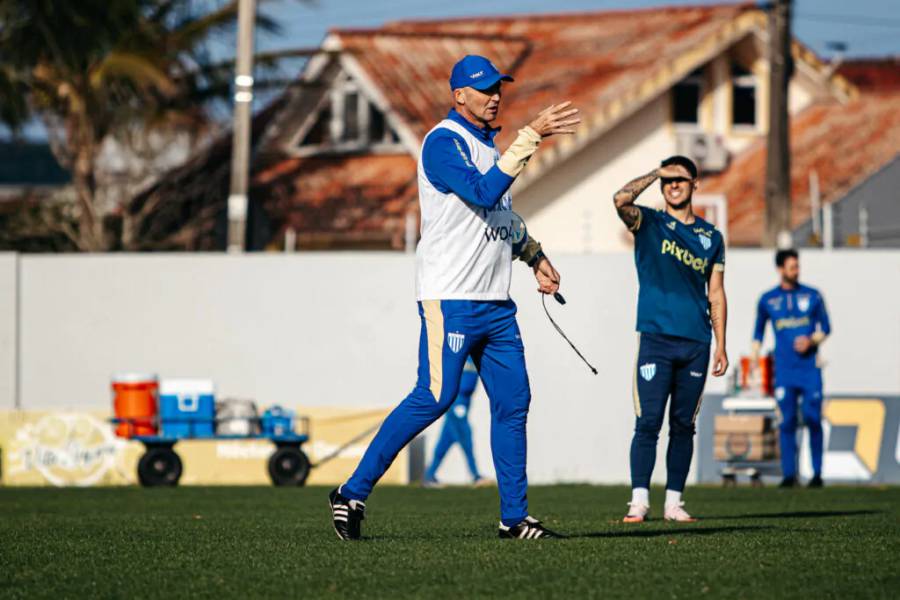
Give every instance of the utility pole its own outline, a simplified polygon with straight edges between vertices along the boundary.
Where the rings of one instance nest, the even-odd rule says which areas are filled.
[[[791,42],[791,0],[775,0],[768,5],[770,78],[769,83],[769,124],[768,129],[765,198],[765,229],[762,242],[764,247],[791,246],[790,148],[789,143],[788,86],[792,71]]]
[[[227,251],[239,253],[245,251],[248,207],[247,197],[251,128],[251,117],[253,94],[253,65],[254,33],[256,13],[256,0],[238,0],[238,35],[234,103],[233,138],[230,189],[227,206],[228,218]]]

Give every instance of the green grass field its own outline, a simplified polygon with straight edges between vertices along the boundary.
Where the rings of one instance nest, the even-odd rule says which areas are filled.
[[[330,527],[325,488],[33,489],[0,488],[0,597],[315,597],[464,598],[485,596],[675,598],[715,597],[896,598],[900,593],[900,488],[833,488],[806,490],[692,488],[687,493],[688,506],[702,521],[684,526],[657,521],[627,526],[619,522],[629,493],[622,487],[556,486],[531,488],[531,511],[570,539],[526,542],[496,540],[496,489],[453,489],[379,488],[370,499],[364,542],[341,543]],[[653,489],[654,509],[662,501],[662,490]]]

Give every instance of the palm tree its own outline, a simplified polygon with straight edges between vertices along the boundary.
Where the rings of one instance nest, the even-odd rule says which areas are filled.
[[[98,177],[98,154],[110,138],[126,145],[136,136],[145,140],[153,132],[188,132],[194,139],[209,123],[209,102],[228,96],[231,71],[213,63],[208,48],[210,40],[233,31],[237,13],[237,2],[218,0],[0,0],[0,119],[15,129],[35,116],[44,123],[55,158],[71,172],[74,192],[70,221],[58,217],[51,222],[82,252],[131,247],[130,233],[137,228],[121,219],[129,214],[121,209],[128,198],[103,202]],[[261,16],[257,25],[272,32],[277,29],[273,22]],[[115,214],[121,226],[109,227]]]

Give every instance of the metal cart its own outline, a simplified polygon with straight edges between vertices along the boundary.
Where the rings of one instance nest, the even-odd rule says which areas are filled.
[[[762,479],[763,475],[781,476],[780,455],[777,451],[773,459],[759,461],[736,459],[723,462],[721,473],[723,486],[735,486],[739,475],[748,476],[752,485],[760,488],[763,484]],[[723,400],[722,407],[729,415],[762,415],[772,417],[775,424],[778,418],[776,399],[770,396],[741,396],[728,397]]]
[[[196,435],[195,426],[204,421],[167,419],[166,423],[188,424],[187,435],[176,437],[165,435],[165,429],[158,435],[130,435],[129,438],[142,443],[145,448],[145,452],[138,461],[137,470],[138,480],[142,486],[150,487],[159,486],[176,486],[182,474],[182,462],[174,447],[181,440],[205,440],[212,441],[235,440],[270,440],[276,448],[268,460],[268,474],[274,486],[300,486],[304,485],[312,467],[308,457],[301,447],[309,440],[309,420],[305,417],[298,417],[301,433],[290,431],[280,434],[223,435]],[[146,425],[146,422],[133,419],[112,418],[110,422],[117,425],[126,424],[133,434],[136,426]],[[260,421],[257,417],[255,429],[261,431]]]

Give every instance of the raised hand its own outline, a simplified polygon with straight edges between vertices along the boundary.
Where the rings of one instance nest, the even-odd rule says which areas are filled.
[[[673,164],[661,167],[656,170],[656,173],[659,178],[671,179],[682,178],[689,180],[693,179],[691,175],[686,168],[680,165]]]
[[[548,107],[541,111],[538,115],[529,125],[533,130],[543,137],[547,137],[556,134],[571,134],[575,132],[574,126],[582,121],[576,116],[579,112],[577,108],[570,108],[571,102],[567,101],[560,104],[555,104]]]

